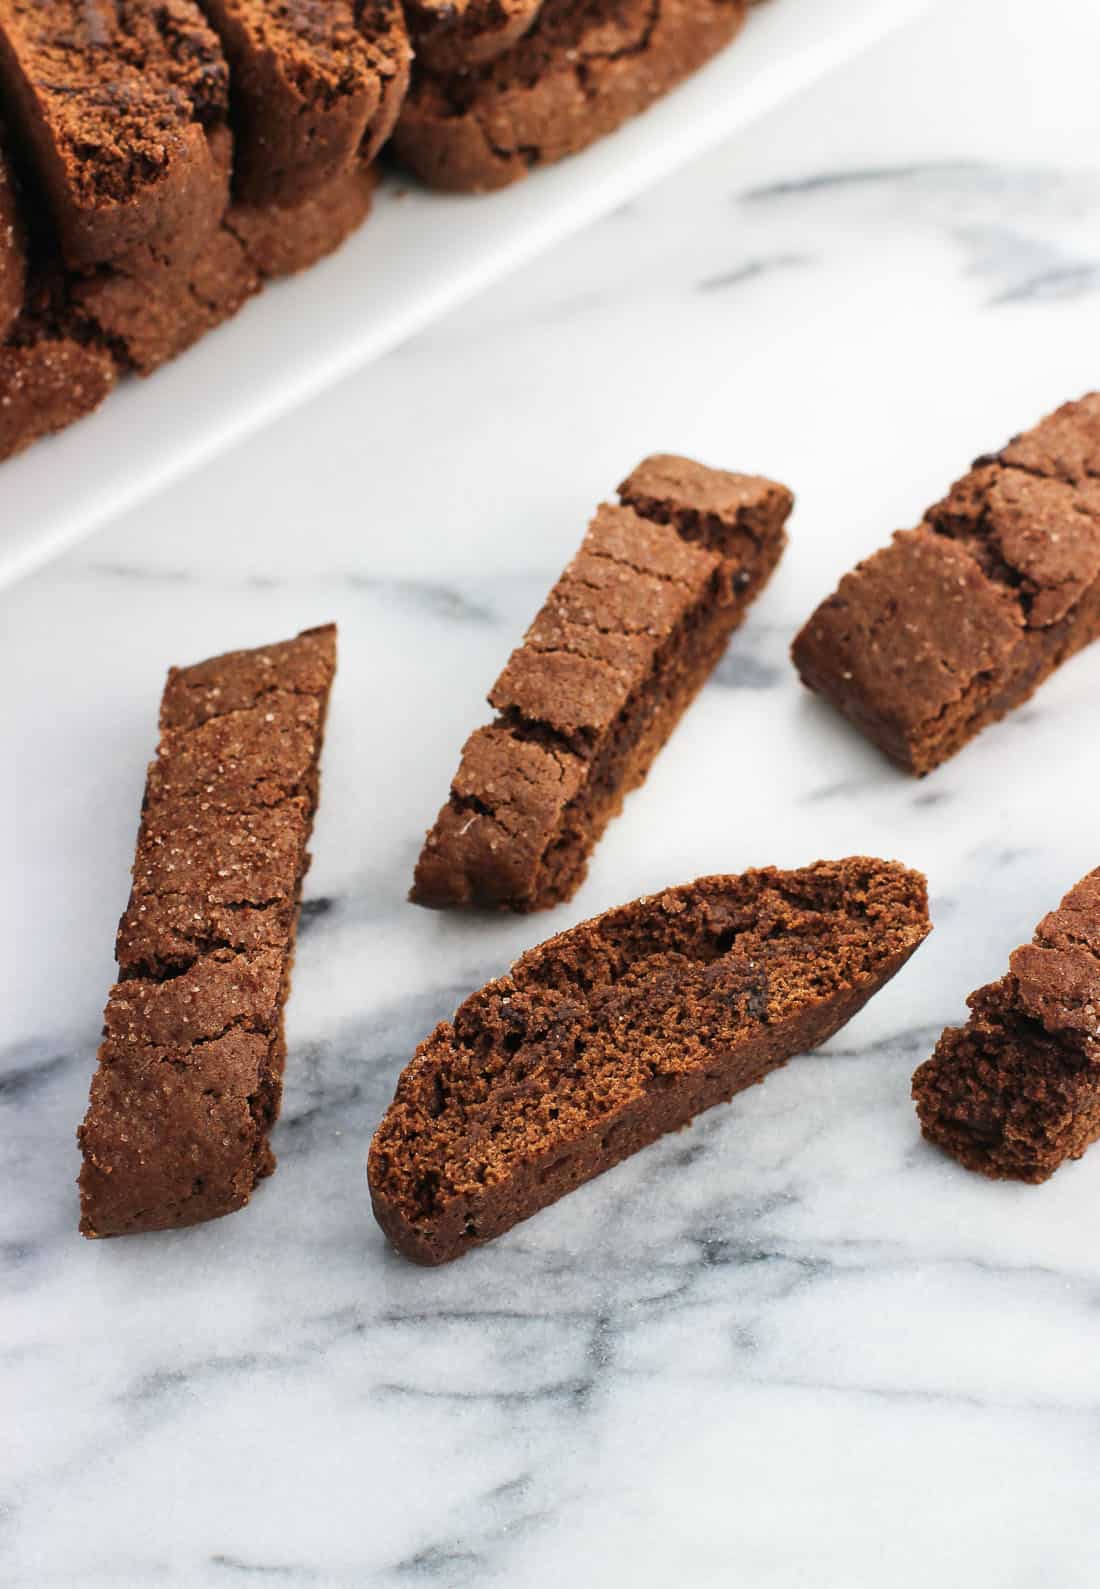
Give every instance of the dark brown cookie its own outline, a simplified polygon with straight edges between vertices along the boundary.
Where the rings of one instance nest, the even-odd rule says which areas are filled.
[[[228,71],[217,40],[191,0],[160,0],[153,6],[138,0],[0,0],[0,78],[13,134],[24,147],[42,188],[69,265],[86,266],[112,260],[168,236],[193,235],[199,242],[217,225],[224,202],[223,175],[211,150],[207,132],[226,121]]]
[[[397,108],[390,104],[395,79],[408,70],[407,38],[398,0],[373,0],[369,6],[346,0],[200,0],[230,60],[236,149],[235,182],[237,196],[248,205],[296,206],[333,182],[355,162],[365,141],[373,148],[391,129]]]
[[[472,996],[422,1043],[404,1073],[371,1146],[368,1172],[375,1217],[395,1247],[417,1263],[441,1264],[496,1236],[700,1112],[755,1083],[796,1054],[825,1042],[903,965],[929,932],[925,878],[894,863],[854,857],[787,873],[769,869],[699,881],[620,908],[572,929],[525,954],[508,974]]]
[[[1063,661],[1100,635],[1100,393],[1061,408],[995,456],[980,459],[915,530],[899,532],[890,544],[845,576],[836,592],[817,609],[794,642],[791,654],[804,682],[827,698],[903,769],[922,776],[947,759],[976,734],[1025,700]]]
[[[113,360],[103,351],[66,338],[40,337],[20,345],[0,348],[0,461],[7,459],[42,438],[61,430],[96,408],[113,387],[116,376]]]
[[[538,14],[541,0],[406,0],[405,10],[418,61],[434,73],[445,73],[467,70],[494,60],[512,47],[530,30]]]
[[[23,307],[26,278],[25,236],[22,217],[19,209],[15,184],[5,152],[6,146],[3,125],[0,123],[0,342],[6,336]]]
[[[161,706],[161,736],[156,760],[149,769],[129,902],[117,935],[120,980],[110,994],[89,1108],[78,1136],[83,1150],[81,1231],[88,1236],[110,1236],[193,1224],[239,1209],[275,1163],[267,1138],[278,1113],[285,1052],[283,1022],[307,846],[318,795],[318,769],[328,697],[335,668],[335,630],[331,625],[268,648],[228,654],[169,674]]]
[[[967,1001],[971,1011],[966,1027],[945,1029],[933,1055],[914,1074],[912,1091],[924,1135],[966,1166],[990,1177],[1037,1183],[1047,1180],[1068,1158],[1079,1158],[1100,1133],[1100,870],[1087,874],[1038,926],[1032,942],[1013,951],[1007,976],[974,992]]]
[[[707,61],[735,36],[745,16],[746,0],[545,0],[531,29],[510,51],[483,67],[449,74],[417,73],[395,130],[394,147],[401,159],[428,185],[455,192],[498,189],[526,175],[531,168],[576,153],[641,111]]]
[[[468,739],[450,794],[419,856],[411,899],[426,906],[504,907],[522,911],[546,907],[569,897],[583,879],[589,854],[626,794],[643,781],[656,754],[719,659],[734,628],[770,576],[785,543],[784,525],[794,500],[786,487],[764,479],[713,470],[685,459],[661,455],[646,460],[620,487],[621,505],[600,507],[575,559],[564,572],[488,696],[498,718]]]

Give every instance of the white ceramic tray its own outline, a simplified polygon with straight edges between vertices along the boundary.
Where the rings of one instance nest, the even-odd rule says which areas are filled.
[[[101,525],[408,337],[464,300],[764,114],[925,9],[932,0],[774,0],[752,13],[740,38],[722,56],[652,110],[589,151],[493,196],[450,197],[414,190],[384,189],[365,228],[332,258],[297,278],[269,289],[231,322],[146,382],[126,381],[96,415],[0,467],[0,585],[24,574]]]

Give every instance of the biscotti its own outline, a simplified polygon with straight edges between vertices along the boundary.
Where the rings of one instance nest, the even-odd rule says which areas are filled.
[[[929,932],[925,878],[894,863],[856,857],[785,873],[771,869],[707,878],[612,911],[533,948],[504,976],[468,999],[422,1043],[404,1073],[371,1146],[368,1174],[375,1217],[396,1248],[416,1262],[441,1264],[496,1236],[702,1111],[755,1083],[796,1054],[822,1044],[901,968]]]
[[[1100,1134],[1100,869],[1087,874],[1039,925],[1031,942],[1011,954],[1007,976],[970,994],[966,1027],[945,1029],[933,1054],[914,1074],[912,1091],[924,1135],[967,1167],[993,1178],[1038,1183],[1047,1180],[1067,1159],[1077,1159]]]
[[[7,157],[3,127],[0,123],[0,342],[4,339],[23,307],[26,276],[25,240],[23,222],[18,206],[14,180]]]
[[[37,336],[22,344],[0,348],[0,461],[8,459],[36,441],[61,430],[96,409],[115,384],[116,372],[112,358],[104,351],[67,338]]]
[[[471,906],[534,910],[567,898],[582,881],[591,850],[628,792],[642,782],[655,756],[718,660],[749,605],[770,577],[785,543],[784,526],[794,500],[786,487],[766,479],[710,469],[682,458],[661,455],[645,460],[620,487],[621,505],[599,507],[576,558],[567,567],[488,696],[498,718],[467,740],[449,798],[427,838],[416,869],[411,899],[432,907]]]
[[[418,62],[435,72],[450,72],[466,70],[493,60],[510,48],[532,27],[542,0],[406,0],[405,10]]]
[[[82,1231],[86,1236],[109,1236],[195,1224],[239,1209],[275,1164],[268,1139],[279,1108],[284,1055],[283,1021],[309,837],[318,796],[318,769],[328,698],[335,668],[335,629],[329,625],[268,648],[237,652],[170,673],[162,701],[157,759],[149,769],[129,902],[118,932],[119,981],[110,994],[88,1111],[80,1131]]]
[[[365,7],[351,0],[316,0],[288,5],[282,0],[200,0],[220,38],[232,69],[232,95],[236,140],[235,185],[238,198],[248,205],[298,205],[347,171],[358,158],[365,139],[376,140],[379,121],[387,135],[394,118],[389,106],[393,78],[407,68],[408,46],[397,0]],[[382,47],[376,44],[375,31],[381,25]]]
[[[526,175],[532,168],[576,153],[648,107],[732,40],[745,18],[746,0],[591,0],[545,0],[531,29],[510,51],[484,66],[450,73],[417,72],[395,129],[394,149],[409,168],[431,186],[454,192],[498,189]]]
[[[995,455],[980,458],[915,530],[899,532],[891,543],[843,578],[836,593],[820,605],[794,642],[792,657],[806,685],[825,696],[903,769],[920,776],[935,768],[984,728],[1027,699],[1062,662],[1100,635],[1100,393],[1062,407]]]
[[[0,80],[13,138],[18,139],[41,186],[68,264],[80,267],[115,260],[137,246],[155,245],[164,235],[204,237],[218,223],[224,201],[223,183],[207,134],[226,120],[229,75],[218,41],[192,0],[160,0],[153,6],[138,0],[0,0]]]

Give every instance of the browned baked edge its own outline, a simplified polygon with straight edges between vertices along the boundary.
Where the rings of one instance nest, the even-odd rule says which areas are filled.
[[[945,1029],[932,1056],[914,1074],[912,1090],[923,1135],[968,1168],[992,1178],[1043,1183],[1067,1160],[1079,1158],[1100,1134],[1100,872],[1089,872],[1039,925],[1031,943],[1014,950],[1006,976],[973,992],[967,1001],[971,1012],[965,1026]]]
[[[420,1264],[445,1263],[496,1236],[701,1111],[755,1083],[796,1054],[825,1042],[901,967],[929,932],[925,878],[896,864],[860,857],[787,872],[766,869],[732,877],[712,877],[635,902],[561,934],[521,957],[510,973],[474,995],[420,1045],[371,1144],[368,1173],[374,1216],[397,1250]]]
[[[246,1204],[256,1183],[275,1168],[268,1137],[278,1113],[285,1049],[283,1026],[308,841],[318,798],[320,753],[335,662],[335,628],[330,624],[274,646],[235,652],[170,673],[163,697],[157,758],[149,768],[129,902],[118,933],[119,980],[109,996],[88,1110],[78,1135],[84,1158],[80,1179],[82,1233],[89,1237],[119,1235],[190,1225],[232,1212]]]
[[[806,686],[821,694],[903,769],[921,777],[1028,698],[1064,661],[1100,635],[1100,393],[1063,406],[996,454],[981,458],[916,529],[905,531],[842,579],[837,591],[820,605],[793,642],[792,658]]]

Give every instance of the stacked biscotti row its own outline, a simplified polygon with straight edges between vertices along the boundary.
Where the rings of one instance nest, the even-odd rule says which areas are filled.
[[[747,0],[511,0],[376,0],[0,0],[0,460],[95,408],[123,371],[146,375],[233,314],[269,280],[303,269],[334,249],[366,218],[372,200],[375,158],[390,136],[405,164],[434,187],[468,191],[500,187],[538,164],[575,152],[644,108],[734,37]]]
[[[348,0],[290,6],[262,0],[0,0],[0,458],[96,407],[122,370],[146,375],[231,315],[269,279],[299,270],[331,251],[365,218],[371,203],[374,157],[391,130],[406,87],[411,53],[398,0],[355,6]]]

